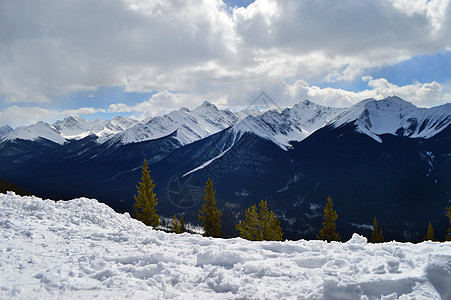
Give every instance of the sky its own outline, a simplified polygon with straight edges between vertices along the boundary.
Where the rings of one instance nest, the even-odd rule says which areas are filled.
[[[247,107],[263,90],[279,107],[291,106],[306,99],[322,105],[346,107],[366,98],[381,99],[388,96],[396,95],[421,107],[429,107],[451,102],[451,0],[382,0],[378,1],[328,0],[257,0],[253,1],[229,0],[116,0],[40,0],[0,0],[0,126],[7,124],[12,126],[27,125],[42,120],[50,123],[69,115],[79,115],[89,120],[98,118],[109,119],[117,115],[141,118],[163,114],[183,106],[193,109],[207,100],[222,108],[236,110]]]

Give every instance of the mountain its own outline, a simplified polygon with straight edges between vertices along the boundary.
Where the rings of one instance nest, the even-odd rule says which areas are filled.
[[[67,141],[62,135],[51,126],[47,123],[40,121],[35,124],[28,126],[21,126],[11,131],[2,137],[2,141],[14,140],[18,139],[23,140],[29,140],[31,141],[41,139],[46,139],[55,143],[59,144],[63,144]]]
[[[176,132],[176,137],[181,144],[185,145],[207,137],[232,126],[238,134],[248,132],[269,140],[286,150],[292,141],[301,141],[317,130],[327,125],[338,127],[348,123],[354,123],[359,131],[366,134],[380,142],[379,135],[387,133],[414,138],[430,138],[448,126],[451,122],[451,103],[431,108],[419,108],[398,97],[394,96],[381,100],[367,99],[347,108],[335,108],[322,106],[306,100],[280,112],[276,110],[269,110],[263,113],[251,110],[245,110],[234,113],[229,110],[221,110],[207,101],[192,111],[186,108],[182,108],[165,115],[147,119],[140,122],[131,118],[117,117],[111,120],[103,120],[87,121],[78,116],[70,116],[51,125],[41,122],[29,126],[19,127],[14,130],[10,127],[2,127],[0,138],[4,140],[22,139],[31,141],[41,137],[60,144],[69,140],[85,138],[89,135],[97,136],[97,142],[102,143],[112,140],[123,144],[136,143],[160,138]]]
[[[98,137],[97,142],[103,143],[113,136],[136,125],[139,121],[129,118],[118,116],[111,120],[110,121],[104,120],[87,121],[78,116],[70,116],[61,121],[55,122],[51,127],[61,134],[61,136],[68,140],[73,139],[79,139],[84,138],[90,135],[94,135]]]
[[[7,134],[12,131],[13,131],[13,128],[7,125],[0,127],[0,139]]]
[[[365,233],[370,231],[372,220],[376,215],[386,237],[402,240],[420,240],[430,219],[438,235],[444,233],[447,219],[440,217],[445,206],[450,205],[451,183],[451,104],[429,108],[419,108],[397,97],[390,97],[382,100],[367,99],[347,108],[331,108],[305,101],[280,111],[271,110],[261,113],[250,110],[234,113],[228,110],[221,110],[207,102],[192,111],[185,108],[161,116],[139,121],[123,118],[90,122],[73,116],[52,125],[40,123],[9,132],[0,143],[0,177],[43,197],[68,199],[79,196],[95,197],[119,211],[130,211],[133,204],[133,195],[140,177],[142,161],[147,158],[159,200],[158,213],[170,217],[177,213],[183,213],[187,221],[198,222],[197,215],[200,208],[205,181],[209,176],[214,183],[219,208],[223,211],[224,232],[228,236],[236,235],[234,227],[247,207],[265,199],[281,220],[286,236],[295,239],[302,237],[314,238],[322,220],[322,208],[328,195],[332,197],[339,215],[337,226],[345,239],[358,229]]]
[[[330,123],[337,127],[349,123],[354,123],[359,131],[366,134],[380,142],[382,141],[378,136],[384,134],[392,134],[414,138],[430,138],[444,129],[451,123],[451,103],[431,108],[418,108],[409,102],[405,101],[398,97],[393,96],[379,101],[372,99],[368,99],[360,102],[343,111],[334,118]]]
[[[306,100],[292,107],[279,112],[275,110],[271,110],[259,115],[249,115],[235,125],[234,128],[238,133],[249,132],[273,142],[283,149],[289,148],[292,141],[300,141],[304,139],[312,133],[320,128],[325,126],[333,117],[344,109],[334,108],[318,105]]]
[[[146,122],[140,123],[124,131],[116,136],[115,140],[119,141],[124,144],[141,142],[158,138],[168,135],[173,132],[176,132],[176,137],[182,145],[188,144],[211,135],[231,126],[236,122],[237,116],[228,110],[220,110],[214,105],[206,101],[203,104],[192,111],[186,108],[182,108],[165,115],[152,118]]]

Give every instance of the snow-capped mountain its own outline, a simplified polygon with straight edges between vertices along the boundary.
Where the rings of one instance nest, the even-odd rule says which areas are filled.
[[[35,140],[39,138],[43,138],[59,144],[63,144],[70,140],[76,140],[84,138],[90,135],[95,135],[98,137],[97,141],[101,144],[113,136],[137,124],[139,121],[129,118],[118,116],[111,120],[100,120],[88,121],[78,116],[69,116],[50,125],[44,122],[39,122],[35,124],[27,126],[21,126],[13,130],[10,126],[1,127],[5,129],[5,134],[0,134],[0,138],[3,140],[13,140],[17,139],[28,140]]]
[[[139,121],[129,118],[118,116],[109,121],[100,119],[92,121],[87,121],[78,116],[69,116],[62,121],[58,121],[51,126],[62,135],[65,139],[80,139],[93,134],[99,137],[98,141],[101,143],[109,139],[110,137],[136,125]]]
[[[77,117],[69,117],[52,125],[41,122],[30,126],[17,128],[4,136],[0,145],[0,176],[35,193],[47,197],[66,198],[78,196],[81,190],[88,196],[98,198],[119,211],[130,211],[137,179],[141,176],[141,163],[146,159],[157,184],[156,191],[159,196],[161,211],[171,217],[189,202],[193,209],[184,211],[186,220],[196,220],[200,202],[193,196],[181,205],[177,197],[197,186],[201,191],[206,178],[210,177],[217,185],[218,204],[228,215],[223,225],[232,236],[238,212],[246,210],[248,204],[265,199],[286,222],[287,234],[298,238],[301,232],[314,236],[314,222],[321,223],[320,209],[326,196],[331,193],[340,205],[340,216],[354,224],[368,224],[376,214],[389,220],[396,219],[390,228],[402,228],[403,232],[384,227],[385,234],[398,238],[412,240],[421,238],[423,227],[436,212],[449,205],[450,183],[450,104],[427,109],[417,107],[396,97],[391,97],[379,101],[368,99],[347,108],[331,108],[304,101],[282,111],[272,110],[261,113],[251,110],[236,112],[221,110],[207,102],[193,110],[182,108],[165,115],[141,121],[118,117],[110,121],[87,121]],[[412,204],[412,214],[398,218],[406,201]],[[343,235],[351,233],[353,225],[341,223]]]
[[[447,127],[451,122],[451,103],[431,108],[419,108],[409,102],[405,101],[398,97],[392,96],[379,101],[372,99],[364,100],[344,110],[329,122],[336,127],[349,123],[354,123],[359,131],[368,135],[380,142],[382,141],[378,135],[385,134],[391,134],[416,138],[429,138],[435,135]]]
[[[40,121],[35,124],[28,126],[22,126],[18,127],[4,136],[2,137],[2,141],[13,140],[17,139],[28,140],[36,140],[42,138],[52,141],[58,144],[64,144],[67,140],[57,131],[51,126],[47,123]]]
[[[7,125],[0,127],[0,139],[7,134],[12,131],[13,131],[13,128]]]
[[[221,110],[207,101],[192,111],[184,107],[162,116],[157,116],[140,122],[131,118],[117,117],[111,120],[103,120],[87,121],[77,116],[70,116],[51,125],[42,122],[32,125],[11,130],[7,128],[0,132],[2,140],[22,139],[27,140],[34,140],[40,137],[62,144],[71,139],[80,139],[90,135],[96,135],[98,144],[111,140],[124,144],[137,143],[164,137],[173,133],[182,146],[204,138],[230,127],[239,135],[248,132],[271,141],[283,149],[289,149],[291,141],[301,141],[317,130],[327,125],[338,127],[351,123],[355,125],[358,131],[368,135],[381,143],[380,134],[389,134],[419,138],[430,138],[448,126],[451,122],[451,103],[431,108],[420,108],[395,96],[391,96],[382,100],[366,99],[347,108],[336,108],[319,105],[306,100],[282,111],[270,110],[262,113],[254,110],[245,110],[234,113],[227,109]]]
[[[290,145],[290,141],[301,141],[317,130],[325,126],[331,119],[345,109],[339,108],[327,107],[313,103],[306,100],[290,108],[285,109],[281,112],[274,110],[270,110],[260,115],[250,115],[237,123],[234,128],[238,133],[250,132],[256,135],[269,140],[273,142],[283,149],[287,149]]]
[[[160,138],[168,135],[176,131],[176,138],[184,145],[209,136],[233,125],[237,120],[237,116],[229,110],[220,110],[214,105],[206,101],[203,104],[192,111],[184,107],[163,116],[159,116],[152,118],[146,122],[140,123],[117,135],[115,139],[119,140],[122,144],[135,143]]]
[[[66,139],[78,139],[83,138],[89,135],[93,127],[97,125],[105,125],[106,121],[99,121],[89,122],[78,116],[69,116],[60,121],[55,122],[52,126],[53,130],[54,129],[61,134],[60,135]]]

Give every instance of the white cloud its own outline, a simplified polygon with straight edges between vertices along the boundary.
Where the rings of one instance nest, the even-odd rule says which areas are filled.
[[[88,90],[103,86],[124,86],[127,91],[161,91],[145,104],[130,107],[127,103],[110,105],[109,111],[143,111],[147,114],[163,112],[178,105],[189,106],[207,99],[215,99],[219,102],[233,106],[246,105],[261,89],[283,100],[293,93],[297,97],[313,97],[320,101],[334,105],[346,105],[365,95],[384,95],[389,92],[394,92],[421,105],[431,105],[447,99],[438,83],[421,83],[400,87],[385,84],[378,79],[368,81],[372,90],[357,93],[335,89],[320,89],[306,84],[312,81],[352,80],[365,75],[370,68],[390,65],[410,58],[415,55],[437,53],[451,47],[451,0],[383,0],[379,1],[289,0],[257,0],[245,8],[241,7],[231,12],[221,0],[178,0],[154,1],[136,0],[108,1],[74,0],[60,1],[46,0],[38,1],[17,0],[0,2],[0,70],[0,96],[8,103],[53,103],[57,97],[70,91]],[[297,78],[301,82],[288,88],[285,83],[287,77]]]
[[[27,125],[35,123],[41,121],[52,123],[59,119],[63,118],[70,115],[75,115],[92,114],[100,112],[105,112],[105,109],[99,109],[87,107],[83,107],[78,109],[64,110],[59,110],[49,109],[38,107],[22,107],[14,105],[0,111],[0,126],[7,125],[14,127],[22,125]]]
[[[443,93],[443,86],[436,82],[426,83],[418,83],[402,86],[398,86],[383,78],[374,79],[370,76],[366,76],[361,79],[368,82],[368,89],[362,91],[356,92],[332,88],[320,88],[316,86],[309,86],[307,82],[300,80],[291,85],[286,86],[293,98],[299,99],[308,99],[320,104],[331,106],[336,106],[345,107],[367,98],[382,99],[389,96],[396,95],[420,107],[436,105],[446,102],[450,100],[449,95]]]
[[[118,113],[122,112],[133,113],[140,118],[165,114],[184,106],[192,109],[200,105],[205,99],[220,107],[238,110],[245,108],[263,91],[269,96],[278,107],[288,107],[306,99],[310,100],[319,104],[330,106],[346,107],[368,98],[381,99],[389,96],[396,95],[418,106],[424,106],[437,105],[450,100],[449,94],[444,94],[442,86],[435,82],[421,84],[417,83],[400,87],[382,78],[374,79],[370,76],[366,76],[361,79],[368,82],[368,89],[357,92],[334,88],[321,88],[317,86],[310,86],[305,80],[297,80],[293,84],[289,84],[284,81],[272,82],[268,89],[256,89],[251,85],[241,84],[237,86],[233,93],[210,93],[206,94],[174,93],[164,90],[155,94],[147,101],[130,106],[124,103],[111,104],[107,111],[111,113]],[[239,92],[241,101],[235,101],[230,97]]]
[[[163,90],[153,95],[149,100],[130,106],[124,103],[118,103],[109,105],[107,111],[111,113],[130,112],[136,113],[138,118],[153,117],[157,115],[162,115],[178,109],[182,107],[186,107],[192,109],[202,104],[204,101],[209,100],[218,105],[222,105],[226,104],[226,100],[223,95],[210,93],[205,95],[201,95],[177,93],[172,93],[166,90]]]

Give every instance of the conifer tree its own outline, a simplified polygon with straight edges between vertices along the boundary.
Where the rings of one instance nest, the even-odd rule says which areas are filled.
[[[431,222],[429,222],[427,233],[424,237],[424,241],[432,241],[434,240],[433,233],[433,228],[431,224]]]
[[[239,223],[236,227],[240,234],[240,237],[250,240],[257,241],[265,240],[270,241],[270,240],[281,241],[283,236],[282,230],[280,226],[279,220],[276,218],[274,213],[268,209],[267,202],[262,200],[259,204],[260,210],[261,211],[257,211],[256,205],[253,205],[245,211],[245,220]]]
[[[148,169],[147,161],[144,160],[142,171],[142,176],[138,186],[136,186],[138,195],[134,195],[135,203],[133,207],[133,214],[135,218],[141,221],[145,224],[152,227],[156,228],[160,222],[159,217],[156,213],[156,208],[158,201],[154,192],[155,185],[150,178],[150,172]]]
[[[320,230],[318,236],[317,234],[317,239],[330,241],[341,241],[341,237],[339,233],[335,232],[336,228],[335,220],[336,221],[338,217],[336,211],[333,211],[333,200],[332,202],[330,195],[327,199],[327,203],[324,209],[324,215],[323,228]]]
[[[376,217],[374,217],[373,224],[373,229],[371,237],[371,242],[374,243],[381,243],[385,240],[384,239],[382,232],[382,228],[378,233],[378,226],[377,222]]]
[[[183,214],[180,219],[180,233],[183,233],[187,231],[186,228]]]
[[[450,225],[449,226],[448,231],[447,229],[446,241],[451,241],[451,205],[445,209],[447,210],[446,215],[448,217]]]
[[[382,229],[380,229],[379,236],[379,242],[382,243],[384,242],[384,237],[382,233]]]
[[[221,236],[221,221],[220,216],[221,218],[222,213],[217,209],[216,202],[214,195],[217,192],[213,190],[213,184],[209,177],[205,187],[204,194],[204,202],[201,209],[198,217],[201,221],[204,229],[204,236],[219,237]]]
[[[175,214],[174,216],[171,223],[171,231],[177,234],[181,233],[181,227],[179,222]]]

